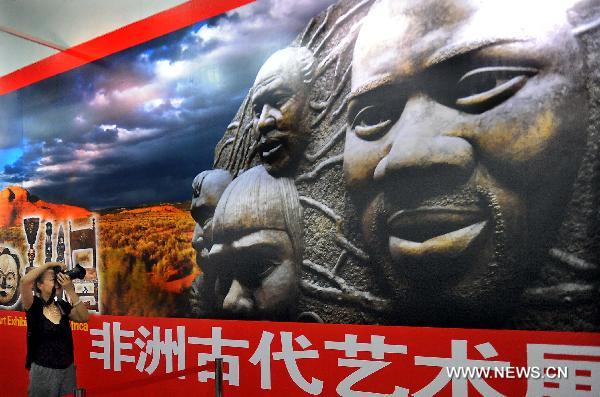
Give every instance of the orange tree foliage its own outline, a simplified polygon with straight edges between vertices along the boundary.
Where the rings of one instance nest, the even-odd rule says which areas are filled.
[[[189,315],[187,293],[185,289],[175,292],[168,292],[165,285],[170,281],[199,272],[194,262],[195,254],[190,244],[194,223],[188,212],[183,210],[171,211],[160,211],[160,207],[151,207],[155,210],[142,211],[138,210],[134,212],[126,210],[116,213],[102,215],[100,221],[100,237],[102,301],[103,313],[116,315],[169,316],[185,317]]]

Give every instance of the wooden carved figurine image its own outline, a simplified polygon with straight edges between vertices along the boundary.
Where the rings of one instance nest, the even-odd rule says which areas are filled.
[[[20,263],[18,257],[10,252],[9,248],[5,248],[0,254],[0,306],[10,307],[15,305],[20,296],[19,291],[19,284],[21,276],[20,271]]]

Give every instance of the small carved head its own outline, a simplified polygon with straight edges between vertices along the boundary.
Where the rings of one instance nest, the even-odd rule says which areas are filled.
[[[208,257],[218,273],[218,287],[223,297],[223,310],[235,316],[267,318],[279,318],[287,315],[292,308],[298,289],[298,270],[302,256],[302,210],[297,191],[292,180],[287,178],[275,178],[268,173],[262,165],[247,171],[233,181],[224,193],[217,207],[213,221],[214,244]]]
[[[196,222],[195,230],[192,240],[192,244],[198,255],[197,260],[203,256],[203,252],[210,248],[212,236],[211,227],[211,223],[214,212],[218,202],[225,189],[231,182],[232,178],[229,171],[221,169],[205,170],[198,174],[194,179],[192,185],[192,199],[190,211],[193,218]]]
[[[278,175],[290,170],[297,162],[303,153],[309,137],[309,131],[307,127],[306,112],[308,105],[308,96],[312,84],[314,71],[314,57],[311,51],[304,47],[289,47],[274,53],[261,68],[255,80],[252,95],[252,102],[254,117],[254,129],[258,136],[258,152],[262,162],[270,173]]]

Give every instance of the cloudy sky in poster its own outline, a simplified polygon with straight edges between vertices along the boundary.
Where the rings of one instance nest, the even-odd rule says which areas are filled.
[[[258,69],[271,53],[286,46],[304,29],[310,18],[323,10],[335,0],[260,0],[255,3],[173,33],[74,70],[0,97],[0,188],[19,184],[47,201],[73,204],[95,209],[187,200],[191,194],[191,181],[197,173],[212,166],[214,148],[251,86]]]

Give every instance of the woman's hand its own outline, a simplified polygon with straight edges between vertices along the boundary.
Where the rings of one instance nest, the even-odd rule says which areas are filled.
[[[71,278],[67,275],[61,272],[57,274],[57,281],[66,292],[74,292],[74,286],[72,281]]]

